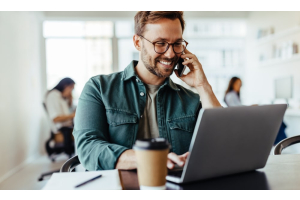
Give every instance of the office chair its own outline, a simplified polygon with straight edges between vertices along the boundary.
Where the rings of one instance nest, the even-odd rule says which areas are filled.
[[[300,135],[296,136],[294,136],[283,140],[278,143],[275,147],[273,153],[273,155],[280,155],[283,149],[284,149],[294,144],[299,143],[300,143]]]
[[[46,151],[48,155],[52,162],[55,162],[55,155],[57,155],[64,152],[71,158],[74,152],[75,151],[66,151],[66,148],[64,144],[64,140],[63,133],[66,131],[71,131],[69,130],[73,128],[71,127],[65,127],[59,130],[61,131],[55,135],[51,129],[50,136],[50,138],[46,141],[45,145]],[[47,114],[48,114],[47,108],[45,103],[43,103],[43,106]],[[51,147],[50,143],[53,142],[54,140],[54,146]],[[73,144],[72,146],[74,147]],[[73,147],[72,149],[74,149]]]
[[[60,170],[60,173],[65,172],[70,172],[74,171],[75,167],[79,165],[80,165],[80,161],[79,160],[78,155],[75,156],[66,161],[62,166]]]
[[[46,151],[48,155],[52,162],[55,162],[55,156],[56,156],[62,153],[66,153],[70,159],[74,153],[74,146],[72,143],[71,149],[72,147],[73,151],[67,150],[67,152],[63,141],[63,130],[64,131],[69,131],[68,128],[63,128],[59,131],[62,132],[62,133],[54,134],[52,130],[51,130],[50,134],[50,138],[46,141],[45,145]],[[61,170],[59,170],[49,171],[51,172],[42,173],[41,175],[38,179],[38,181],[42,181],[46,175],[47,176],[52,175],[52,174],[60,171]],[[48,114],[47,108],[45,103],[43,103],[43,106],[47,114]],[[50,143],[53,142],[54,140],[54,146],[51,146]]]

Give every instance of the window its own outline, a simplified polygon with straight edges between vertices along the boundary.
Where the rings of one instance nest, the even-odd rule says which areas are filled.
[[[76,83],[73,96],[75,100],[78,99],[83,87],[90,77],[100,74],[108,74],[113,72],[112,53],[113,22],[100,21],[74,21],[46,21],[44,24],[44,35],[46,42],[47,88],[52,89],[63,77],[71,77]]]
[[[186,27],[183,38],[189,42],[187,49],[191,52],[196,55],[198,59],[201,63],[208,80],[211,85],[216,96],[222,105],[226,106],[223,101],[225,92],[231,77],[236,76],[243,78],[244,68],[244,54],[246,30],[246,24],[244,20],[214,19],[204,19],[200,20],[186,20]],[[187,85],[179,79],[178,79],[175,74],[171,76],[174,82],[181,84],[190,89],[195,90]]]
[[[47,77],[48,89],[53,88],[63,77],[70,77],[74,79],[76,83],[74,94],[74,100],[78,98],[85,84],[90,77],[101,74],[108,74],[117,71],[121,71],[125,69],[132,60],[139,60],[139,53],[135,48],[133,44],[132,38],[134,34],[134,21],[125,19],[118,21],[48,21],[44,22],[44,36],[46,40],[47,72]],[[189,42],[188,49],[197,56],[203,67],[206,75],[219,101],[224,105],[223,100],[225,91],[229,81],[232,76],[238,76],[243,78],[244,68],[244,50],[246,30],[246,24],[244,20],[232,19],[209,19],[193,20],[186,20],[186,27],[183,38]],[[173,81],[195,91],[195,90],[184,83],[173,74],[171,77]]]
[[[116,25],[116,35],[118,42],[118,70],[121,71],[125,69],[129,63],[133,60],[139,60],[139,53],[136,49],[133,44],[134,26],[134,25],[133,21],[117,21],[115,27]]]

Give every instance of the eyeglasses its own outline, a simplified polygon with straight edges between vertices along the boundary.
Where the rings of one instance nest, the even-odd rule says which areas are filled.
[[[138,35],[141,37],[154,45],[154,51],[159,54],[163,54],[164,53],[168,50],[170,45],[174,47],[173,48],[174,53],[178,54],[183,53],[186,48],[186,47],[188,44],[189,43],[184,40],[182,40],[174,43],[170,43],[163,41],[152,42],[147,39],[141,35]]]

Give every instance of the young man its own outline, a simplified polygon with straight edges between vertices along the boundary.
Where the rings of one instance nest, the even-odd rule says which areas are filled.
[[[137,13],[135,17],[135,34],[133,38],[134,45],[139,52],[139,61],[132,61],[124,71],[107,75],[95,76],[88,81],[79,99],[75,120],[74,135],[79,158],[84,167],[89,170],[117,169],[136,169],[136,162],[135,153],[131,148],[137,139],[159,137],[166,138],[171,144],[171,152],[168,156],[167,168],[173,168],[175,163],[182,167],[188,155],[188,151],[197,117],[200,109],[221,106],[214,94],[210,85],[207,80],[200,63],[195,55],[188,51],[186,47],[188,43],[182,38],[185,23],[183,19],[183,12],[175,11],[170,12],[160,11],[155,12],[143,11]],[[186,60],[182,63],[188,66],[191,71],[187,74],[179,78],[189,85],[197,89],[198,94],[172,82],[170,77],[180,57]],[[174,71],[178,77],[177,70]]]

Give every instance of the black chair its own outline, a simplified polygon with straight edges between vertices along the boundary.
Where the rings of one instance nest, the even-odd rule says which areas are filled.
[[[68,146],[71,146],[66,149],[64,142],[55,142],[55,135],[51,129],[50,136],[50,138],[46,141],[45,146],[48,156],[52,162],[56,162],[55,161],[56,156],[62,153],[66,153],[70,159],[74,153],[74,143]],[[61,170],[53,170],[55,171],[45,172],[47,173],[42,173],[38,179],[38,181],[42,181],[46,175],[47,176],[51,175],[54,173],[56,173],[60,171]],[[70,135],[67,132],[71,131],[72,127],[64,127],[59,131],[63,134],[61,135]],[[43,106],[47,114],[48,114],[47,108],[45,103],[43,103]],[[54,144],[52,147],[50,144],[52,141]]]
[[[76,166],[80,165],[80,161],[79,160],[78,155],[75,156],[66,161],[62,166],[60,170],[61,174],[63,172],[70,172],[74,171]]]
[[[55,162],[55,158],[57,154],[58,155],[62,153],[66,153],[70,159],[74,153],[74,144],[71,144],[70,147],[72,150],[66,149],[64,142],[54,142],[54,146],[51,146],[50,143],[54,141],[55,141],[55,133],[51,130],[50,134],[50,138],[46,141],[45,145],[46,151],[48,155],[52,162]],[[66,132],[72,131],[72,128],[74,127],[64,127],[59,130],[62,134],[63,135],[70,135]],[[47,114],[48,114],[47,108],[45,103],[43,103],[43,106]]]
[[[299,143],[300,143],[300,135],[298,136],[294,136],[283,140],[278,143],[275,147],[273,153],[275,155],[280,155],[282,152],[282,150],[294,144]]]

